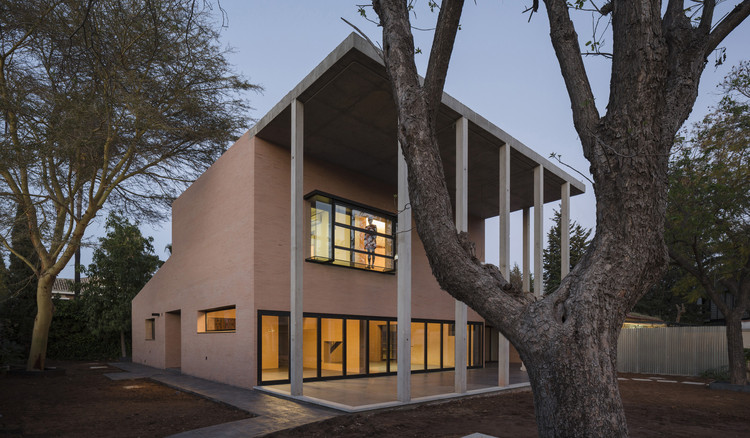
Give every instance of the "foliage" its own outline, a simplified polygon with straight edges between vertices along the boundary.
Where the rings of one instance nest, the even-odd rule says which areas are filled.
[[[634,312],[657,317],[666,322],[689,324],[702,324],[708,317],[705,304],[699,304],[698,300],[693,300],[681,291],[694,287],[694,281],[685,271],[675,264],[671,264],[663,277],[640,299],[633,309]]]
[[[523,274],[518,265],[515,262],[514,265],[510,272],[510,276],[509,281],[515,290],[522,291],[523,289]],[[533,273],[529,272],[529,292],[533,292],[534,284],[533,277]]]
[[[148,220],[161,217],[174,196],[218,157],[247,122],[243,114],[249,109],[239,93],[257,88],[232,72],[225,56],[226,50],[219,47],[217,31],[211,17],[212,3],[183,0],[138,1],[134,0],[33,0],[1,3],[0,8],[0,146],[0,243],[32,267],[34,262],[12,249],[7,236],[14,219],[10,214],[20,205],[40,266],[37,273],[39,302],[28,368],[43,367],[52,308],[50,291],[55,278],[77,250],[88,226],[105,203]],[[77,202],[83,204],[81,217],[73,216]]]
[[[105,333],[95,334],[88,326],[85,315],[85,303],[81,300],[64,300],[54,299],[55,317],[51,325],[48,352],[48,357],[61,360],[92,360],[115,359],[121,356],[119,345],[120,340],[119,333]]]
[[[559,287],[561,280],[561,213],[555,209],[554,214],[554,226],[549,230],[547,238],[547,246],[543,251],[543,270],[544,294],[554,291]],[[570,269],[572,270],[586,251],[590,242],[591,229],[587,229],[583,227],[575,221],[571,221],[569,225],[570,240],[569,241]]]
[[[700,296],[709,297],[726,318],[732,383],[744,383],[746,379],[742,354],[741,317],[750,307],[750,62],[745,61],[736,66],[721,84],[725,94],[717,108],[700,123],[695,126],[689,138],[679,139],[679,147],[670,164],[670,184],[666,226],[666,239],[672,259],[692,276],[692,282],[683,282],[683,294],[693,300]],[[734,308],[730,308],[722,297],[726,293],[734,296]]]
[[[111,213],[106,221],[107,235],[99,240],[100,246],[94,251],[92,263],[84,270],[89,279],[82,287],[83,312],[89,328],[93,334],[103,336],[118,335],[122,332],[129,333],[131,329],[131,302],[137,293],[142,289],[162,263],[154,253],[152,243],[154,238],[144,238],[137,226],[118,214]]]
[[[21,254],[38,267],[38,258],[34,252],[33,245],[29,236],[22,211],[16,211],[15,221],[11,233],[11,243],[16,253],[10,254],[10,262],[7,274],[7,281],[8,295],[0,301],[0,319],[4,320],[4,337],[25,352],[29,349],[34,321],[34,312],[36,308],[36,276],[34,270],[14,254]]]
[[[721,367],[705,370],[698,375],[703,378],[719,381],[725,382],[730,380],[729,370],[727,366],[721,366]]]

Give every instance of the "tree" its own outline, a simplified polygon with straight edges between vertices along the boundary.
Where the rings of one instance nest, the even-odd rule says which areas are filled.
[[[741,319],[750,308],[750,62],[746,61],[733,69],[723,83],[725,95],[717,108],[696,126],[691,138],[683,141],[670,166],[670,185],[666,227],[666,236],[670,257],[694,278],[705,293],[716,305],[725,317],[731,383],[747,384],[742,334]],[[724,293],[734,296],[734,307],[729,307],[723,298]]]
[[[513,267],[510,271],[510,276],[509,281],[515,290],[523,290],[523,274],[518,266],[515,262]],[[533,280],[533,273],[529,273],[529,292],[533,292],[534,281]]]
[[[1,3],[0,10],[0,234],[0,244],[33,269],[36,279],[37,310],[27,369],[43,369],[52,310],[51,289],[55,279],[79,247],[88,226],[105,204],[148,220],[160,217],[174,195],[215,160],[246,123],[244,112],[248,108],[238,93],[255,87],[231,72],[210,16],[211,3],[186,0],[164,0],[143,2],[135,0],[33,0]],[[16,204],[22,211],[39,265],[35,266],[28,256],[13,249],[6,235],[13,219],[3,212],[14,211]],[[81,214],[74,214],[80,200]]]
[[[26,353],[29,349],[34,321],[34,311],[36,307],[36,294],[34,269],[14,254],[21,254],[37,268],[39,263],[29,236],[23,211],[19,208],[15,213],[15,220],[11,230],[11,244],[14,249],[10,256],[9,268],[7,272],[7,280],[8,296],[0,305],[0,315],[7,321],[6,334],[14,343],[19,345]]]
[[[543,269],[544,293],[550,293],[558,288],[561,280],[561,215],[559,211],[555,210],[553,219],[555,224],[548,233],[547,240],[547,246],[543,251]],[[590,243],[590,238],[591,230],[583,227],[574,220],[569,225],[570,244],[569,252],[571,269],[575,266],[582,257]]]
[[[588,251],[557,289],[541,299],[514,289],[494,265],[485,265],[473,257],[466,233],[457,233],[437,141],[435,122],[464,1],[444,0],[440,7],[424,81],[417,74],[409,5],[403,0],[373,0],[372,4],[383,30],[383,56],[398,114],[398,137],[407,166],[410,202],[417,229],[435,277],[444,290],[473,308],[515,345],[529,373],[540,436],[627,436],[627,426],[618,389],[616,369],[617,339],[628,311],[663,273],[668,258],[664,238],[668,158],[676,133],[692,109],[705,61],[723,39],[750,14],[750,0],[744,0],[717,21],[713,20],[715,1],[702,1],[699,22],[692,22],[682,0],[670,0],[662,14],[661,1],[612,1],[598,11],[610,15],[613,45],[609,101],[605,115],[599,114],[583,63],[580,46],[566,0],[545,0],[552,42],[571,101],[574,123],[593,177],[597,208],[596,232]]]
[[[699,296],[694,296],[695,286],[685,271],[674,263],[670,263],[666,273],[638,302],[634,307],[633,311],[651,316],[655,316],[666,322],[689,324],[701,324],[705,321],[707,316],[704,304],[698,301]]]
[[[84,312],[90,328],[95,335],[105,335],[119,332],[122,356],[126,356],[125,334],[131,332],[131,301],[150,279],[163,262],[153,253],[152,238],[143,238],[137,224],[132,224],[124,217],[111,213],[106,221],[107,235],[99,240],[100,245],[94,252],[92,262],[86,270],[88,281],[83,286],[82,296]]]

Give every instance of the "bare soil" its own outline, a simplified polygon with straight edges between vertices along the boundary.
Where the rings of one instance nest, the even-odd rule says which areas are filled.
[[[411,409],[343,416],[269,435],[274,438],[285,437],[391,437],[460,437],[477,432],[498,437],[537,437],[532,396],[529,390],[507,394],[463,399],[440,404],[424,405]],[[628,380],[620,381],[620,387],[631,437],[750,437],[750,393],[710,390],[706,386],[658,382],[654,380],[647,382]],[[684,380],[708,382],[707,380],[664,377],[665,380]],[[622,375],[628,378],[647,378],[652,376]]]
[[[148,436],[161,437],[206,426],[248,418],[250,414],[172,389],[146,379],[117,381],[108,380],[103,373],[119,371],[101,363],[67,362],[54,364],[66,369],[66,375],[55,377],[27,377],[11,375],[0,376],[0,437],[129,437]],[[531,392],[522,391],[500,395],[470,398],[403,409],[341,416],[325,421],[277,433],[272,437],[375,437],[459,437],[478,432],[499,437],[536,437],[536,429]],[[631,437],[750,437],[750,393],[710,390],[705,386],[657,382],[653,379],[647,382],[627,380],[619,382]],[[647,378],[652,376],[622,375],[627,378]],[[669,380],[687,380],[682,378],[664,377]]]
[[[48,365],[66,369],[64,375],[47,377],[14,375],[0,376],[0,437],[163,437],[180,432],[251,417],[248,413],[233,408],[173,389],[147,379],[113,381],[102,374],[121,371],[101,363],[76,362],[53,362]]]

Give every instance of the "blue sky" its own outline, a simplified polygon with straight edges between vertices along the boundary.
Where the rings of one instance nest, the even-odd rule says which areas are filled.
[[[573,126],[570,104],[550,41],[547,18],[543,6],[528,23],[528,15],[522,14],[527,2],[475,0],[466,2],[444,90],[545,157],[553,153],[560,154],[565,162],[588,175],[588,164],[583,157],[580,144]],[[251,118],[259,119],[287,93],[354,29],[340,19],[349,20],[377,43],[382,39],[380,29],[358,15],[356,4],[365,2],[327,0],[322,2],[241,0],[220,0],[226,14],[225,27],[222,31],[222,44],[235,48],[229,60],[249,81],[264,87],[263,94],[250,94]],[[750,57],[750,22],[744,22],[723,44],[727,49],[727,62],[718,68],[714,68],[714,56],[710,57],[701,81],[700,93],[688,123],[701,119],[720,98],[716,86],[735,64]],[[585,62],[600,113],[605,113],[609,86],[610,62],[602,57],[586,57]],[[590,184],[586,181],[587,193],[571,199],[571,218],[589,229],[595,226],[595,199]],[[154,246],[161,259],[166,258],[165,246],[171,242],[171,223],[141,225],[144,234],[155,238]],[[424,52],[416,56],[421,74],[426,68],[432,32],[415,31],[415,43]],[[513,213],[511,220],[511,258],[520,264],[520,214]],[[497,263],[497,220],[488,220],[487,225],[487,261]],[[592,21],[590,14],[582,12],[577,15],[578,34],[582,42],[590,40]],[[438,14],[418,9],[414,26],[431,28]],[[86,237],[92,242],[102,233],[101,224],[106,214],[100,214],[99,223],[89,229]],[[552,211],[559,203],[545,204],[545,230],[551,226]],[[720,17],[729,10],[733,2],[719,4],[715,17]],[[83,249],[83,264],[90,264],[92,248]],[[62,272],[61,277],[72,278],[72,263]],[[611,38],[605,38],[604,52],[611,47]]]

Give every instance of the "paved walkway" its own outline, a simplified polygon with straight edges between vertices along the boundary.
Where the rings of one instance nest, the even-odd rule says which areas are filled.
[[[236,408],[256,415],[256,417],[184,432],[173,436],[181,438],[202,437],[254,437],[326,419],[341,414],[342,412],[327,408],[284,399],[252,390],[240,388],[181,374],[177,371],[158,369],[139,364],[124,362],[108,364],[124,371],[120,373],[109,373],[104,375],[113,380],[123,380],[143,378],[149,378],[174,388],[232,406]]]

